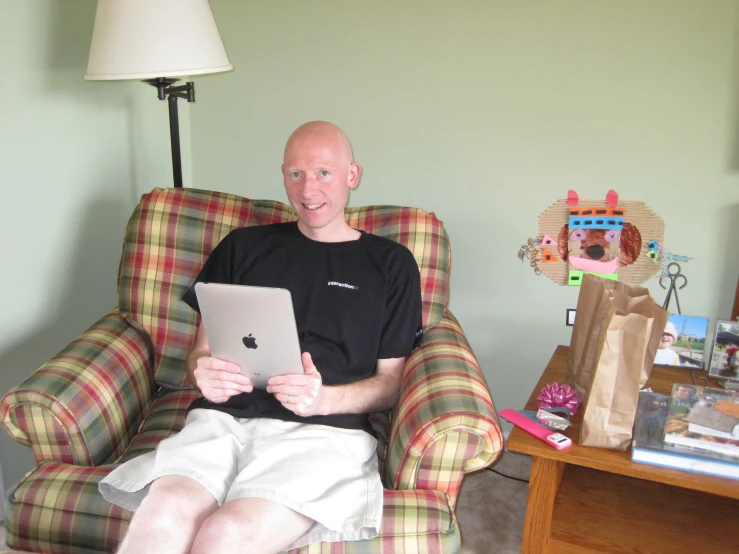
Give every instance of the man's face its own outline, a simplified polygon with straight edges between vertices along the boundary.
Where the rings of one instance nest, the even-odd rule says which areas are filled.
[[[679,400],[686,400],[692,397],[692,389],[685,387],[678,387],[676,394]]]
[[[663,333],[659,344],[659,349],[665,349],[670,348],[670,346],[674,343],[675,339],[671,334],[667,333]]]
[[[339,137],[328,134],[314,134],[291,139],[286,148],[284,163],[282,167],[284,184],[289,201],[297,213],[304,230],[311,238],[317,238],[316,233],[323,237],[334,229],[340,228],[344,223],[344,209],[348,200],[349,189],[357,186],[361,169],[358,164],[351,162],[351,152]]]

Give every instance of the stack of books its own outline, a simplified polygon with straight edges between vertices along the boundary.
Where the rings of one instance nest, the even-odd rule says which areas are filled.
[[[632,442],[632,461],[720,476],[739,480],[739,396],[733,391],[693,385],[683,385],[675,384],[670,396],[648,391],[640,391]]]

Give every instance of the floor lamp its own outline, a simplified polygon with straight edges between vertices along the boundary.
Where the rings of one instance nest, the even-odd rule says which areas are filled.
[[[195,84],[189,80],[185,85],[172,86],[180,80],[175,77],[199,75],[233,70],[222,42],[208,0],[98,0],[97,10],[85,80],[140,80],[157,88],[157,95],[160,100],[168,99],[174,185],[178,189],[183,185],[177,100],[181,98],[191,102],[195,102]]]

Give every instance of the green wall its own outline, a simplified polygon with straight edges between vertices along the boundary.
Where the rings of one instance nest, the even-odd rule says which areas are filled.
[[[558,286],[531,271],[515,257],[520,245],[536,233],[537,215],[574,188],[582,198],[603,198],[611,187],[624,199],[643,200],[666,220],[666,244],[672,252],[694,257],[683,269],[691,283],[679,294],[683,313],[728,318],[739,271],[739,118],[739,4],[734,1],[669,0],[602,2],[572,1],[381,1],[365,2],[284,0],[275,2],[211,0],[235,72],[202,82],[197,109],[192,111],[193,181],[199,186],[250,196],[284,199],[279,170],[284,140],[297,125],[312,119],[328,119],[344,127],[366,172],[351,200],[353,205],[385,203],[417,206],[437,213],[451,235],[453,258],[451,308],[464,327],[487,378],[497,407],[522,407],[557,343],[569,344],[571,330],[564,325],[565,309],[576,306],[577,290]],[[665,293],[652,282],[651,290],[661,304]]]
[[[451,307],[459,318],[482,365],[498,408],[521,406],[556,344],[569,342],[564,310],[576,304],[577,292],[536,276],[515,258],[519,245],[536,232],[536,216],[573,187],[584,198],[600,198],[612,187],[625,199],[643,199],[666,220],[666,242],[672,251],[695,258],[683,268],[691,283],[680,295],[684,313],[727,318],[739,268],[736,244],[739,236],[739,5],[732,1],[513,2],[491,1],[255,1],[211,0],[235,72],[198,79],[198,103],[180,107],[186,184],[256,197],[284,199],[279,171],[284,140],[297,125],[310,119],[329,119],[345,128],[366,171],[351,204],[412,204],[437,213],[451,235],[454,256]],[[0,225],[4,255],[0,275],[0,394],[5,393],[115,304],[115,280],[124,225],[140,194],[171,183],[166,107],[141,83],[90,83],[83,81],[95,12],[95,0],[0,0],[0,105],[0,167],[3,214]],[[0,454],[7,484],[18,480],[33,464],[30,451],[0,432]],[[652,284],[660,302],[665,294]]]
[[[0,107],[0,189],[2,257],[0,279],[0,395],[4,394],[116,304],[116,278],[125,224],[141,194],[156,186],[170,186],[172,178],[166,103],[159,103],[154,90],[140,83],[84,82],[96,6],[95,0],[0,0]],[[0,453],[6,485],[15,482],[34,465],[30,449],[13,441],[4,431],[0,431]],[[189,109],[183,108],[184,177],[189,184]]]

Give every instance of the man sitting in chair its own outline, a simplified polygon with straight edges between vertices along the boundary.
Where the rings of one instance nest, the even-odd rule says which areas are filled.
[[[403,364],[421,335],[420,273],[410,250],[390,240],[352,229],[343,218],[350,189],[357,187],[362,167],[353,160],[350,142],[339,128],[327,122],[310,122],[298,128],[286,143],[282,172],[288,199],[299,218],[298,222],[235,229],[213,250],[196,281],[287,288],[292,295],[301,346],[304,374],[272,377],[266,390],[255,389],[237,365],[212,357],[202,325],[186,364],[189,378],[203,395],[190,406],[184,428],[151,451],[120,466],[99,483],[105,499],[135,512],[119,553],[270,553],[321,541],[361,540],[377,536],[382,515],[383,491],[378,471],[376,440],[366,418],[369,413],[390,408],[396,403]],[[199,309],[192,286],[183,299],[195,309]]]

